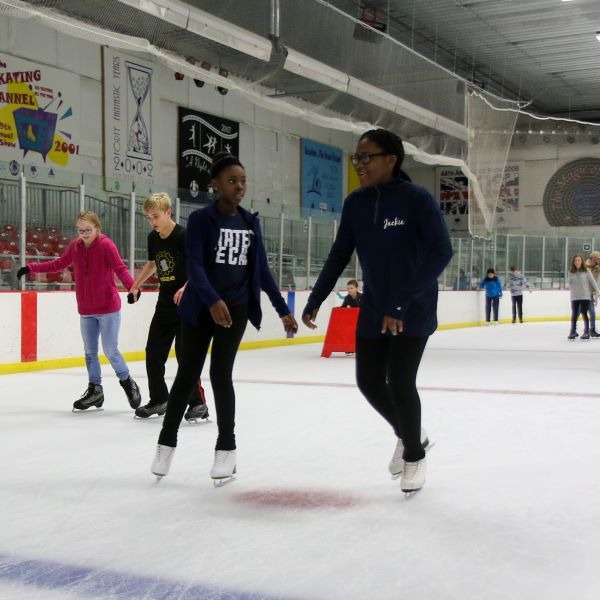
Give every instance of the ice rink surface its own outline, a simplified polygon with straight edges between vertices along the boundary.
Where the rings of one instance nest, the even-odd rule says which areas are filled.
[[[426,488],[407,501],[386,470],[396,442],[391,430],[367,404],[354,385],[354,357],[341,355],[320,359],[320,344],[240,352],[236,363],[238,479],[216,490],[208,476],[216,435],[212,390],[206,385],[211,423],[183,424],[170,474],[158,484],[149,471],[162,419],[135,420],[111,368],[104,366],[105,410],[73,414],[70,406],[88,384],[83,368],[0,376],[0,598],[53,600],[67,598],[190,599],[431,600],[530,600],[597,599],[600,546],[600,340],[567,342],[568,323],[527,323],[437,332],[429,341],[419,376],[424,424],[435,445],[429,455]],[[145,366],[142,362],[129,365],[147,401]],[[172,381],[177,364],[170,360],[167,373]]]

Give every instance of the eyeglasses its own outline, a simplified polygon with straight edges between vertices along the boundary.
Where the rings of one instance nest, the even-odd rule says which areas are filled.
[[[77,233],[81,235],[90,234],[95,230],[93,228],[89,228],[81,229],[77,228]]]
[[[373,157],[382,156],[390,154],[386,152],[382,152],[374,153],[367,152],[362,154],[355,154],[351,155],[351,161],[354,166],[358,166],[360,163],[365,164],[369,163]]]

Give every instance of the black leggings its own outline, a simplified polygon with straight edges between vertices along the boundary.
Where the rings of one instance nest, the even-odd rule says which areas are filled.
[[[421,404],[416,385],[416,376],[428,337],[399,336],[383,336],[374,339],[370,338],[356,337],[356,376],[359,389],[369,402],[384,418],[392,427],[397,437],[402,439],[404,447],[404,459],[410,462],[421,460],[425,455],[420,439],[421,421]]]
[[[169,391],[165,379],[165,364],[168,358],[171,347],[175,340],[175,353],[178,361],[181,353],[180,334],[180,319],[176,306],[173,302],[173,307],[157,304],[150,326],[146,346],[146,368],[150,399],[149,405],[157,405],[168,401]],[[194,387],[192,393],[188,398],[189,405],[194,406],[203,402],[199,390],[201,386],[199,380],[198,385]]]
[[[235,392],[233,387],[232,376],[234,361],[248,321],[247,305],[228,307],[232,320],[232,326],[228,328],[217,325],[207,309],[200,313],[196,327],[182,320],[181,333],[181,344],[178,370],[169,397],[167,408],[158,442],[159,444],[173,447],[177,446],[177,432],[185,411],[187,401],[202,371],[210,344],[212,339],[210,370],[210,378],[213,391],[218,427],[217,450],[232,450],[236,448],[234,431],[235,423]]]
[[[485,315],[485,319],[487,323],[489,323],[492,310],[493,310],[493,317],[495,322],[499,321],[498,320],[498,316],[499,304],[500,297],[495,297],[491,298],[486,296]]]

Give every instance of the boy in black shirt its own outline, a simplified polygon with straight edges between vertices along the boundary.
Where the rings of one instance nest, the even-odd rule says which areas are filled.
[[[174,222],[172,218],[172,205],[170,197],[164,193],[154,193],[145,200],[143,209],[147,219],[154,230],[148,234],[148,261],[136,278],[127,300],[131,303],[137,301],[140,294],[139,287],[156,271],[160,283],[158,299],[149,331],[146,348],[146,367],[150,397],[148,404],[135,410],[138,418],[147,418],[154,414],[164,415],[169,394],[164,378],[165,366],[173,340],[175,340],[175,354],[179,355],[179,333],[180,321],[177,308],[187,281],[185,250],[185,228]],[[203,388],[199,379],[189,399],[189,407],[185,415],[187,421],[209,418]]]

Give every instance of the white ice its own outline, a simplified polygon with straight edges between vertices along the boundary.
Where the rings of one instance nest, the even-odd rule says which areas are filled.
[[[0,598],[272,598],[326,600],[455,599],[465,600],[598,599],[598,558],[600,554],[600,391],[598,387],[600,340],[567,342],[567,323],[528,323],[437,332],[430,340],[419,375],[424,426],[436,444],[429,455],[426,488],[407,501],[386,470],[396,442],[392,431],[364,400],[354,385],[354,358],[343,354],[321,359],[319,344],[240,352],[236,364],[238,477],[223,488],[215,489],[208,477],[216,434],[211,386],[207,385],[211,423],[183,424],[170,474],[157,484],[149,471],[162,419],[135,420],[110,367],[104,367],[105,411],[73,414],[70,406],[87,385],[84,368],[1,376],[0,383]],[[56,584],[53,571],[90,569],[85,578]],[[144,363],[131,363],[132,374],[147,395]],[[167,374],[172,381],[177,364],[170,360]],[[41,566],[32,577],[27,560]]]

